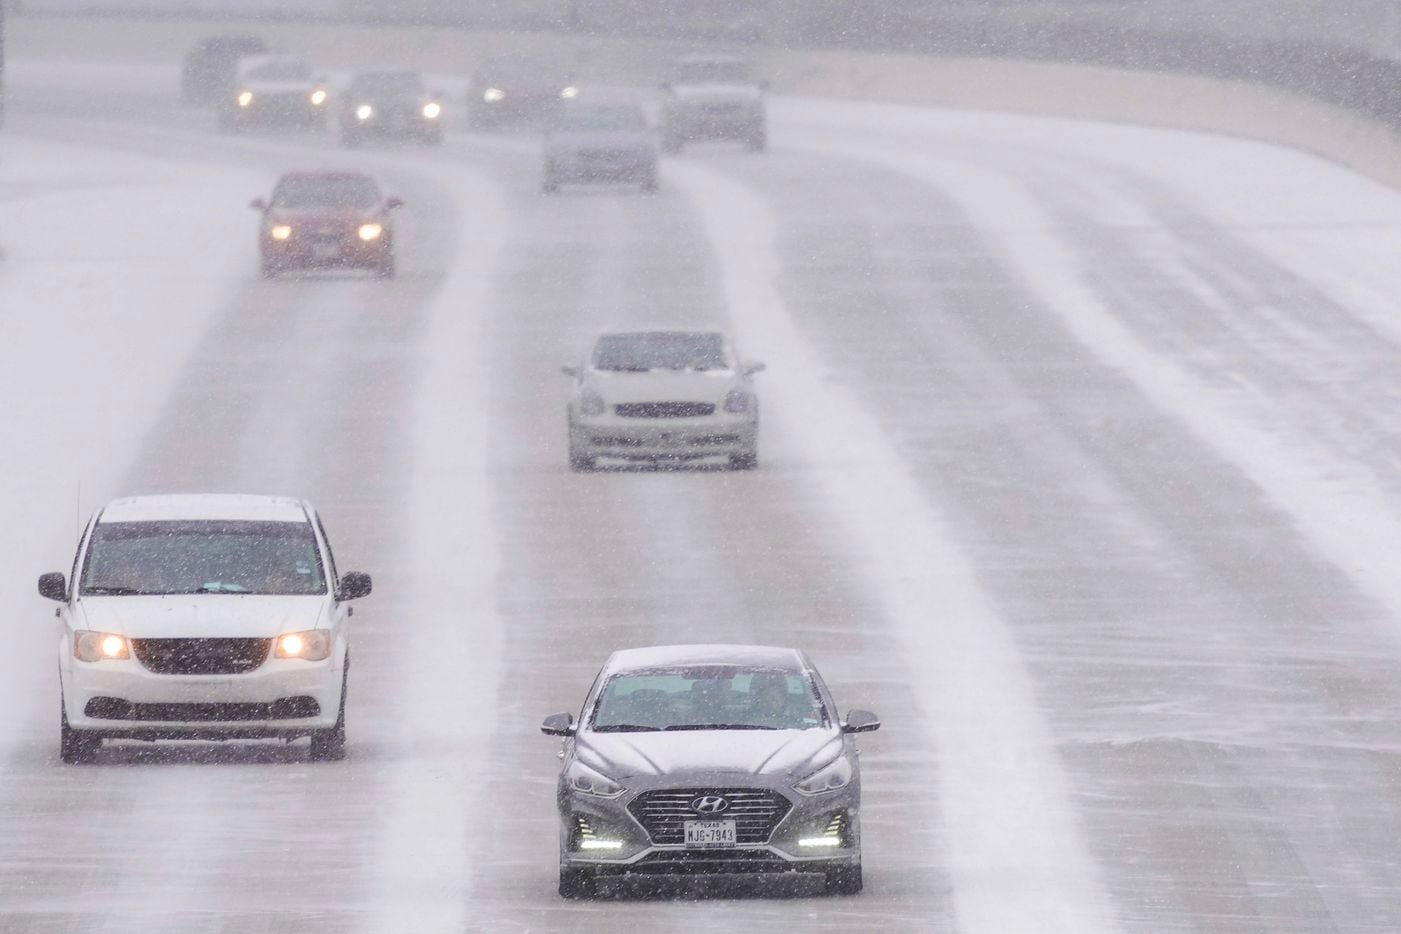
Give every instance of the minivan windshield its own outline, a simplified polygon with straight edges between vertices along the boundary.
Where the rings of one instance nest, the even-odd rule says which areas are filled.
[[[326,593],[325,576],[313,530],[306,522],[182,520],[98,523],[88,544],[79,593],[84,596],[199,594],[313,595]]]
[[[821,728],[828,722],[813,681],[800,670],[707,665],[679,668],[630,671],[613,675],[606,683],[595,706],[591,725],[594,732],[627,732],[705,730],[801,730]]]

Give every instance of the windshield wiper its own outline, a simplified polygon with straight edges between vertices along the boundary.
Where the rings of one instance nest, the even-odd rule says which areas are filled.
[[[618,732],[660,731],[662,728],[654,726],[648,726],[632,724],[612,724],[601,726],[593,726],[592,731],[597,733]]]
[[[667,731],[703,730],[776,730],[780,728],[774,726],[751,724],[718,723],[710,724],[681,724],[668,726],[663,729]]]
[[[250,593],[251,591],[245,586],[237,584],[217,582],[208,582],[193,590],[187,591],[187,593]]]
[[[145,592],[132,587],[121,585],[87,585],[81,589],[81,595],[143,595]]]

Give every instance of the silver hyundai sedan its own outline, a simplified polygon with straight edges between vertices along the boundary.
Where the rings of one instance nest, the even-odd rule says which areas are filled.
[[[625,650],[613,653],[594,682],[577,724],[570,713],[553,714],[542,723],[543,733],[563,737],[563,763],[557,798],[561,822],[559,891],[565,897],[591,896],[599,879],[640,879],[701,873],[712,876],[805,873],[822,875],[828,893],[853,894],[862,890],[859,756],[853,734],[878,730],[881,721],[869,711],[853,710],[841,721],[826,686],[804,653],[790,648],[734,645],[686,645]]]

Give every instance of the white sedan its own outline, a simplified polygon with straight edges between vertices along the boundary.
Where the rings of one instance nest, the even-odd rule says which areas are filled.
[[[60,603],[61,755],[70,764],[91,760],[106,739],[163,739],[310,738],[313,760],[340,759],[344,749],[348,659],[347,602],[370,593],[370,576],[357,573],[338,575],[320,518],[306,502],[263,496],[184,495],[135,497],[114,501],[98,512],[81,537],[71,582],[56,571],[39,577],[39,594]]]
[[[764,364],[742,361],[723,332],[693,330],[648,330],[604,333],[597,337],[584,363],[563,368],[575,380],[568,404],[569,462],[574,470],[593,470],[599,457],[654,462],[725,457],[732,469],[752,469],[757,466],[758,402],[751,378]]]

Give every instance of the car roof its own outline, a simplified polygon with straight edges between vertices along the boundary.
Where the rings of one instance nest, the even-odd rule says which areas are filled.
[[[797,649],[773,646],[734,644],[688,644],[637,648],[615,651],[608,659],[604,669],[611,673],[633,670],[693,665],[731,665],[806,670],[809,666],[803,654]]]
[[[361,179],[373,180],[368,174],[360,172],[345,170],[297,170],[283,173],[279,180],[290,179],[316,179],[320,180]]]
[[[102,509],[100,522],[124,522],[201,520],[307,522],[311,508],[305,501],[288,497],[238,494],[168,494],[127,497],[113,500]]]

